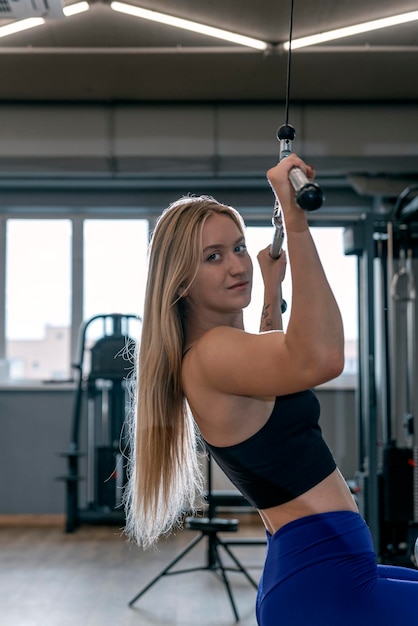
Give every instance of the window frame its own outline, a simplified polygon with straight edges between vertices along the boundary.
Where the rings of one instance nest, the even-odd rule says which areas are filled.
[[[148,235],[153,231],[156,219],[155,209],[151,206],[148,211],[143,208],[139,211],[121,209],[117,208],[100,210],[100,209],[80,211],[76,209],[63,211],[59,209],[44,211],[31,210],[19,212],[10,211],[0,214],[0,359],[6,359],[6,321],[5,317],[6,305],[6,240],[7,220],[12,219],[65,219],[71,221],[71,311],[70,346],[71,364],[75,362],[78,356],[78,349],[79,329],[83,322],[84,298],[84,221],[94,219],[118,220],[125,219],[148,220]],[[318,218],[311,221],[310,226],[323,228],[332,227],[346,227],[351,220]],[[242,211],[247,227],[262,227],[269,228],[263,216],[264,212],[255,217],[254,210],[246,211]],[[352,387],[357,383],[352,377],[347,377],[343,375],[331,386]],[[0,384],[7,384],[2,381]]]

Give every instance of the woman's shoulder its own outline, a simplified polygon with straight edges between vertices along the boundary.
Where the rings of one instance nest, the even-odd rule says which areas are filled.
[[[257,398],[272,397],[291,393],[315,386],[317,376],[311,369],[304,367],[298,355],[293,352],[287,344],[285,335],[282,331],[276,330],[260,333],[249,333],[240,328],[225,326],[216,326],[205,332],[193,342],[183,361],[183,380],[186,387],[192,384],[194,388],[202,388],[224,394]]]
[[[283,335],[283,331],[269,331],[265,333],[251,333],[239,328],[225,325],[221,325],[212,328],[206,331],[197,339],[187,346],[184,354],[193,354],[198,361],[202,357],[205,362],[212,357],[216,358],[219,364],[220,358],[225,357],[225,363],[237,356],[241,358],[257,354],[257,349],[264,349],[271,343],[266,335],[278,334]]]
[[[219,356],[220,353],[226,352],[230,353],[236,347],[244,342],[250,337],[256,336],[242,329],[224,325],[214,327],[206,331],[192,344],[193,350],[197,355],[209,355],[214,352]]]
[[[199,338],[199,342],[203,342],[203,346],[207,342],[212,342],[215,340],[234,340],[244,335],[248,335],[249,333],[243,329],[225,325],[220,325],[212,328],[208,330]]]
[[[206,331],[199,337],[186,345],[183,354],[183,364],[187,364],[190,368],[211,368],[212,361],[218,363],[223,358],[227,358],[227,355],[233,353],[236,347],[247,333],[243,330],[227,326],[216,326]]]
[[[260,363],[267,350],[260,350],[259,341],[260,334],[249,333],[242,329],[225,325],[213,327],[205,332],[188,346],[183,363],[183,372],[194,379],[201,378],[208,385],[212,385],[223,392],[227,392],[232,389],[231,393],[235,393],[235,377],[245,377],[245,370],[249,369],[248,376],[253,374],[254,361]],[[246,395],[244,386],[240,384],[238,394]]]

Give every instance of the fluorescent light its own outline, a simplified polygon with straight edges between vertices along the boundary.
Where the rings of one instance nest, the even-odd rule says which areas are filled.
[[[15,21],[0,27],[0,38],[4,37],[35,27],[44,25],[46,21],[43,17],[35,17]],[[87,11],[89,8],[88,2],[82,1],[66,7],[63,7],[64,16],[71,16],[81,12]]]
[[[82,12],[88,11],[90,7],[87,1],[82,1],[77,3],[63,7],[63,12],[66,17],[69,17]]]
[[[291,45],[292,50],[295,49],[313,45],[358,34],[388,27],[418,20],[418,10],[406,13],[397,15],[391,17],[383,18],[325,32],[310,36],[300,38],[292,40]],[[289,50],[289,41],[283,44],[284,49]]]
[[[110,6],[113,10],[140,18],[158,22],[179,28],[202,34],[260,50],[266,50],[268,46],[266,42],[237,34],[232,32],[176,17],[116,1],[112,1]]]
[[[21,20],[15,21],[4,26],[0,27],[0,37],[3,37],[14,34],[18,32],[38,26],[42,25],[46,22],[44,18],[37,17],[35,18],[29,18]]]

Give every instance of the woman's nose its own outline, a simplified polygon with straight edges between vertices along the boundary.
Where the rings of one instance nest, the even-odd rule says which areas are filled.
[[[245,259],[235,254],[231,254],[233,255],[230,255],[229,264],[229,271],[233,274],[240,274],[245,272],[246,270],[246,266]]]

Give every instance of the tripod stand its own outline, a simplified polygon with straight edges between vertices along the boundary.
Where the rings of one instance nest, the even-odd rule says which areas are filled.
[[[239,523],[238,519],[215,518],[217,502],[216,497],[212,490],[212,464],[210,455],[208,453],[207,482],[208,486],[207,495],[208,506],[207,517],[201,518],[187,517],[185,523],[185,529],[199,531],[199,534],[155,577],[131,599],[128,606],[131,606],[160,579],[164,576],[200,571],[212,571],[221,581],[225,586],[236,621],[239,621],[239,616],[227,573],[229,571],[242,573],[256,590],[258,585],[230,549],[230,545],[265,545],[265,539],[237,539],[228,541],[220,537],[218,533],[237,533]],[[174,566],[204,539],[207,539],[206,560],[205,565],[172,571]],[[221,555],[221,548],[234,563],[234,567],[225,565]],[[237,498],[241,500],[241,505],[247,501],[238,493]],[[233,494],[233,498],[237,497]]]

